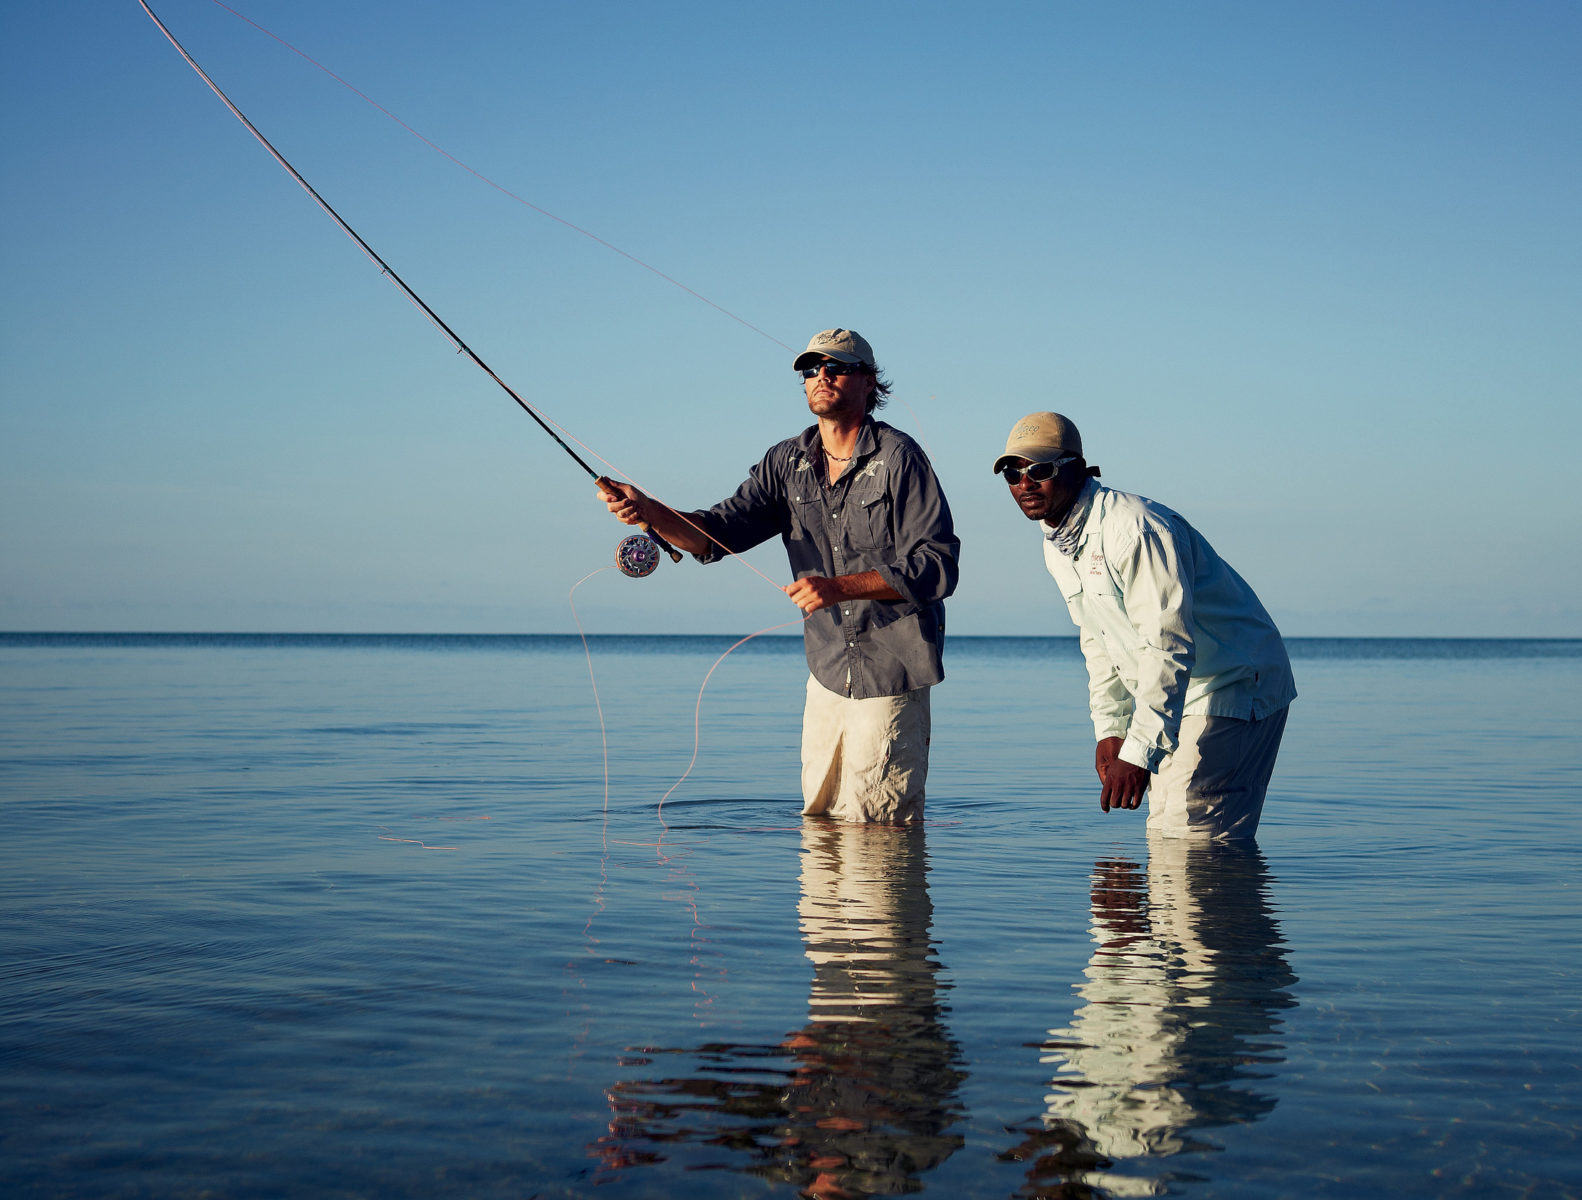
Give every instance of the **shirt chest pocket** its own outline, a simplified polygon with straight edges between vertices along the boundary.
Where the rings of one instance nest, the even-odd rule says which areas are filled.
[[[863,481],[866,486],[853,488],[846,498],[841,517],[846,526],[846,538],[853,547],[864,549],[883,549],[891,545],[891,499],[879,480]]]
[[[1101,629],[1105,616],[1120,605],[1119,595],[1107,571],[1100,561],[1096,574],[1090,572],[1086,564],[1082,564],[1077,570],[1063,570],[1058,578],[1059,586],[1073,619],[1080,625],[1089,624]]]
[[[1117,601],[1118,591],[1105,563],[1102,551],[1084,548],[1079,554],[1076,566],[1076,577],[1079,587],[1091,600],[1102,603],[1112,604]]]
[[[811,541],[817,543],[821,540],[821,531],[825,519],[822,499],[817,493],[793,493],[789,507],[790,519],[790,538],[795,541]]]

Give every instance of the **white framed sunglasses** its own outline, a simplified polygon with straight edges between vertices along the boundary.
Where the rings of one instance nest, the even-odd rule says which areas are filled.
[[[1014,487],[1019,485],[1024,477],[1034,483],[1046,482],[1054,477],[1064,464],[1075,461],[1076,456],[1070,455],[1054,460],[1033,462],[1023,467],[1007,466],[1002,469],[1003,476],[1008,485]]]

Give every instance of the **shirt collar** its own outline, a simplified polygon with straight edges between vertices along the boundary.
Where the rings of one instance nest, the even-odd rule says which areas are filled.
[[[878,451],[879,447],[876,424],[871,414],[866,414],[859,429],[856,443],[850,462],[855,463]],[[805,460],[812,464],[822,456],[822,448],[819,424],[814,424],[806,429],[796,440]],[[848,471],[846,475],[854,475],[856,471]]]

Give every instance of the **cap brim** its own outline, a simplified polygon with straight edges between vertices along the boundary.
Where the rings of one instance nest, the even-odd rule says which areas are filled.
[[[996,459],[993,468],[993,474],[1000,474],[1004,467],[1021,458],[1021,455],[1011,454],[1003,454]]]
[[[816,351],[805,351],[797,356],[793,363],[793,370],[798,371],[813,363],[827,358],[847,364],[863,363],[863,359],[859,356],[838,352]]]

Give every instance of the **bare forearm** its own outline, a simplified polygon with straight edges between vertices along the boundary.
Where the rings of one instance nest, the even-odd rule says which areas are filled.
[[[904,599],[894,588],[889,585],[877,571],[867,571],[855,574],[836,577],[829,581],[839,589],[841,599],[867,599],[897,601]]]
[[[701,554],[709,547],[709,539],[689,521],[667,506],[650,499],[646,507],[647,521],[652,528],[681,551],[692,554]]]
[[[806,576],[785,587],[786,594],[806,613],[810,614],[824,608],[834,606],[848,600],[900,600],[905,599],[889,585],[876,570],[836,577]]]
[[[600,494],[612,514],[624,523],[651,529],[682,551],[694,554],[704,553],[709,543],[707,537],[688,520],[666,505],[642,493],[629,484],[611,483],[612,491],[601,489]]]

